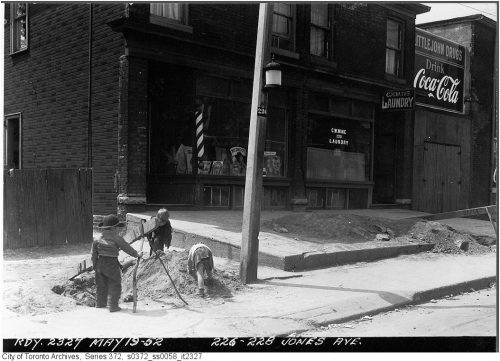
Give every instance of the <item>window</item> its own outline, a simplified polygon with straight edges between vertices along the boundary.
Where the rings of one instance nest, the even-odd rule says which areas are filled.
[[[11,4],[11,14],[10,18],[11,22],[11,53],[14,53],[28,49],[28,42],[27,23],[28,19],[27,10],[27,4],[25,3],[16,2]]]
[[[279,3],[274,3],[273,12],[272,35],[272,46],[277,48],[282,49],[293,51],[294,46],[293,42],[294,30],[294,26],[293,15],[294,9],[291,4]]]
[[[4,128],[5,146],[4,163],[4,167],[7,169],[15,168],[16,169],[21,169],[21,114],[16,114],[14,115],[10,115],[5,117]]]
[[[307,178],[318,180],[357,181],[369,181],[370,164],[372,123],[368,121],[361,121],[325,115],[310,114],[309,119],[307,159]]]
[[[188,4],[184,3],[150,3],[150,22],[160,25],[188,25]]]
[[[330,57],[331,48],[331,19],[328,4],[320,3],[311,4],[311,17],[310,40],[310,54],[318,56],[328,58]]]
[[[398,77],[402,77],[402,53],[403,35],[402,24],[393,20],[387,20],[387,29],[386,52],[386,74],[392,75]]]

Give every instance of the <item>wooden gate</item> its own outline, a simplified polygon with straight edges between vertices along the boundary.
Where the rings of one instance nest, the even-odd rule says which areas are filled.
[[[418,210],[433,213],[439,213],[453,211],[459,209],[460,191],[461,191],[460,146],[440,144],[436,143],[424,142],[423,173],[417,182],[421,182],[421,186],[417,196]]]
[[[4,171],[4,249],[11,248],[19,248],[60,244],[90,243],[92,239],[92,169],[15,169],[10,172]]]

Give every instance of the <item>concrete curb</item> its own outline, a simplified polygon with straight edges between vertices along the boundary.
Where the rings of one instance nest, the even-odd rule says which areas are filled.
[[[355,313],[347,316],[333,318],[319,322],[314,322],[316,327],[325,326],[331,324],[340,324],[359,319],[365,316],[371,316],[382,313],[391,311],[405,306],[421,304],[428,302],[433,299],[442,298],[449,295],[472,291],[477,291],[483,289],[489,288],[491,284],[497,281],[497,276],[490,276],[445,286],[422,291],[415,292],[407,302],[398,302],[389,306],[375,308],[367,311]],[[286,337],[292,334],[298,334],[311,330],[310,324],[309,326],[276,335],[276,337]]]
[[[434,244],[419,244],[415,245],[406,245],[366,249],[362,249],[333,252],[310,252],[288,256],[281,256],[270,254],[263,252],[259,252],[259,265],[272,267],[286,271],[296,271],[316,269],[355,263],[360,262],[368,262],[387,258],[391,258],[407,254],[412,254],[429,251],[434,247]],[[172,246],[188,249],[195,244],[201,242],[211,248],[214,256],[226,258],[232,260],[239,261],[241,246],[199,235],[176,230],[173,230]]]
[[[422,243],[420,244],[412,244],[374,248],[369,248],[337,251],[335,252],[307,252],[291,255],[286,255],[272,254],[260,251],[259,254],[259,265],[271,267],[286,271],[298,271],[316,269],[355,263],[360,262],[368,262],[405,255],[429,251],[435,246],[431,243],[428,244]],[[188,249],[195,244],[202,242],[212,249],[214,256],[239,261],[241,248],[240,244],[235,244],[228,241],[216,239],[212,237],[207,237],[199,234],[188,232],[174,228],[172,238],[172,246]],[[145,215],[128,213],[126,217],[127,223],[135,224],[140,223],[142,219],[149,219],[151,216]]]

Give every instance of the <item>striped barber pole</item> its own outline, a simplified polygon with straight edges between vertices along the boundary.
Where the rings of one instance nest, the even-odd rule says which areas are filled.
[[[204,154],[204,146],[203,125],[204,127],[203,120],[203,113],[204,107],[202,103],[201,108],[201,110],[196,112],[196,135],[197,155],[198,159],[202,159],[202,158]]]

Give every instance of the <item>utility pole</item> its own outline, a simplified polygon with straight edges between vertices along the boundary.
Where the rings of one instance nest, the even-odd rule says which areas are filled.
[[[245,284],[255,282],[257,278],[258,257],[261,201],[263,192],[262,183],[264,140],[266,129],[267,103],[267,95],[263,90],[263,68],[270,59],[270,43],[272,15],[272,3],[260,3],[255,59],[254,77],[247,158],[242,233],[242,240],[240,256],[240,279]]]

